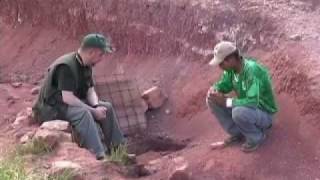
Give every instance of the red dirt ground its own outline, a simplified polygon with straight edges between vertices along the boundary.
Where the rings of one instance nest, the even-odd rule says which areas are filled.
[[[118,51],[95,68],[96,77],[124,71],[128,75],[136,78],[141,89],[146,89],[154,85],[160,85],[169,95],[169,102],[162,108],[153,114],[154,118],[149,120],[151,131],[167,134],[178,139],[191,139],[190,145],[180,151],[175,152],[164,157],[159,152],[149,152],[140,156],[138,161],[145,162],[159,158],[160,171],[143,179],[167,179],[178,164],[174,159],[181,159],[189,165],[188,169],[195,180],[232,179],[315,180],[320,178],[320,143],[318,139],[320,127],[319,119],[320,115],[320,63],[318,58],[320,54],[319,40],[320,36],[320,3],[316,0],[272,0],[214,1],[200,0],[160,1],[110,0],[106,1],[90,0],[49,0],[45,1],[35,0],[1,0],[0,5],[0,81],[4,83],[0,85],[0,106],[1,122],[0,129],[1,149],[6,148],[5,144],[16,141],[11,136],[12,131],[8,127],[14,118],[14,114],[31,105],[33,98],[30,94],[31,87],[42,78],[46,67],[57,57],[76,48],[81,37],[88,32],[100,32],[109,34]],[[207,146],[211,141],[220,140],[226,136],[206,107],[204,99],[207,88],[219,77],[219,73],[207,66],[209,59],[208,53],[215,43],[222,39],[234,39],[245,53],[258,58],[263,63],[271,69],[281,111],[277,115],[272,133],[264,145],[258,151],[251,154],[244,154],[236,147],[220,151],[210,151]],[[107,174],[114,179],[124,178],[104,169],[102,164],[96,161],[86,152],[68,145],[47,157],[49,162],[58,159],[71,159],[89,168],[88,174],[90,179],[100,179]],[[16,81],[25,83],[21,88],[13,89],[9,84]],[[15,104],[8,107],[8,97],[19,97]],[[164,114],[165,109],[170,109],[171,115]]]

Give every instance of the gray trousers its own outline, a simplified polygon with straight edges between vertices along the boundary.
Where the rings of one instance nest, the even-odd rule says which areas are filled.
[[[258,108],[254,107],[250,107],[242,106],[231,108],[222,107],[216,104],[211,100],[207,99],[207,104],[211,111],[216,117],[218,121],[224,130],[231,136],[244,135],[248,142],[257,143],[261,142],[263,139],[265,131],[272,125],[272,119],[273,119],[272,115]]]
[[[95,154],[103,153],[107,150],[104,144],[108,147],[115,146],[120,145],[118,144],[124,143],[124,138],[117,123],[116,115],[113,107],[111,103],[105,102],[99,102],[99,104],[107,108],[107,114],[105,119],[97,121],[94,118],[91,112],[87,109],[83,107],[75,106],[71,106],[69,105],[64,117],[72,126],[79,136],[81,145],[88,149]],[[105,142],[103,143],[100,135],[99,130],[96,124],[96,122],[100,125],[103,133]]]

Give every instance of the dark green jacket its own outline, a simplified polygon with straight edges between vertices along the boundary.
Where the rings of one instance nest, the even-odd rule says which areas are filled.
[[[61,91],[57,89],[58,88],[53,86],[53,80],[55,72],[58,66],[63,65],[67,65],[70,69],[76,81],[76,88],[78,88],[78,81],[79,77],[77,71],[77,56],[75,52],[64,55],[57,59],[48,69],[48,71],[41,88],[38,98],[33,107],[33,111],[35,120],[40,123],[47,121],[56,119],[63,118],[62,116],[68,105],[62,103],[62,98]]]

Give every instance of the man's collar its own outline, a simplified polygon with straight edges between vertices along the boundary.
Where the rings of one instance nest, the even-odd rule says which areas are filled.
[[[81,66],[85,66],[83,62],[83,60],[79,53],[76,53],[76,59],[79,63]]]

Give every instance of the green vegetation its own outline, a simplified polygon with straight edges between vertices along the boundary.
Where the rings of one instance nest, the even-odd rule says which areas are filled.
[[[6,153],[5,157],[0,158],[0,180],[72,180],[74,176],[74,172],[71,170],[66,170],[58,174],[53,175],[49,175],[43,172],[27,171],[25,167],[25,161],[23,155],[31,154],[38,155],[42,155],[53,150],[47,146],[43,141],[39,140],[34,140],[24,145],[18,145],[11,153]]]
[[[0,161],[0,179],[3,180],[28,180],[28,174],[25,169],[24,166],[24,162],[22,157],[17,155],[18,156],[11,155],[7,157],[6,157]]]
[[[115,147],[111,149],[111,153],[109,159],[108,158],[109,163],[110,161],[116,163],[118,163],[124,165],[128,165],[130,161],[128,156],[127,147],[126,145],[120,145],[117,147]]]
[[[35,139],[23,145],[18,145],[17,150],[16,148],[17,154],[22,155],[28,154],[41,155],[48,153],[52,151],[51,147],[48,146],[44,141],[39,139]]]
[[[62,172],[58,174],[50,175],[48,176],[47,180],[72,180],[74,178],[75,174],[73,170],[69,169],[65,170]]]

